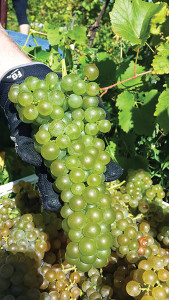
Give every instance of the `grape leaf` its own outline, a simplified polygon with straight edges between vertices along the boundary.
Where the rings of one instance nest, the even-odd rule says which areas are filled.
[[[157,102],[157,97],[158,91],[156,90],[152,90],[149,92],[145,93],[145,95],[140,94],[140,97],[137,99],[145,104],[140,107],[134,108],[133,111],[133,118],[134,126],[133,128],[135,133],[139,135],[151,136],[153,131],[155,127],[155,119],[153,116],[155,110],[155,106]]]
[[[157,121],[159,122],[160,126],[165,132],[169,132],[169,89],[168,89],[164,91],[163,91],[161,95],[159,96],[158,101],[154,115],[157,116]]]
[[[70,39],[74,40],[78,43],[85,43],[86,41],[86,31],[88,29],[84,26],[74,26],[74,28],[73,29],[68,31],[68,34],[67,34]]]
[[[153,34],[160,34],[160,32],[162,28],[161,23],[162,25],[165,21],[167,16],[167,3],[163,3],[163,6],[159,12],[155,14],[151,20],[151,27],[150,32]]]
[[[97,54],[97,66],[99,70],[99,76],[97,80],[97,83],[99,83],[100,87],[103,87],[111,85],[114,82],[116,82],[116,65],[113,60],[111,56],[107,53],[103,52],[101,52]]]
[[[125,71],[124,74],[120,73],[121,68],[120,70],[119,68],[119,73],[117,70],[117,77],[118,75],[117,82],[118,82],[134,76],[134,61],[131,61],[129,65]],[[118,86],[119,89],[123,89],[128,88],[132,89],[142,84],[142,77],[140,76],[136,78],[123,83],[119,85]],[[137,64],[136,67],[137,74],[144,72],[145,68]]]
[[[50,44],[52,45],[56,45],[60,44],[60,41],[62,38],[59,32],[59,27],[58,27],[54,29],[48,29],[47,33],[47,37]]]
[[[158,52],[154,59],[152,63],[152,65],[154,69],[153,73],[160,74],[168,74],[169,72],[169,44],[162,44],[157,48]]]
[[[128,132],[129,132],[130,129],[133,128],[132,117],[132,113],[131,111],[134,106],[135,101],[134,98],[133,94],[130,93],[126,91],[125,91],[119,95],[116,102],[116,105],[119,109],[118,118],[119,116],[119,124],[123,131]]]
[[[143,45],[148,38],[150,33],[150,22],[152,17],[159,11],[160,11],[163,6],[163,4],[148,3],[141,0],[133,0],[132,2],[129,0],[116,0],[113,9],[110,13],[110,17],[113,30],[116,34],[129,41],[134,45]]]

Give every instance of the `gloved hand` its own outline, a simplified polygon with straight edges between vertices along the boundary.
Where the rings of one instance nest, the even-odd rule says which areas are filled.
[[[11,136],[11,138],[14,142],[16,151],[23,161],[24,161],[35,166],[35,170],[38,177],[39,177],[38,184],[37,184],[41,194],[44,209],[49,210],[53,210],[57,211],[61,209],[62,203],[58,194],[54,191],[52,186],[54,181],[47,171],[47,168],[44,166],[42,156],[36,152],[34,148],[34,141],[30,138],[31,134],[31,125],[24,123],[20,120],[17,112],[15,108],[13,103],[8,100],[8,93],[10,88],[14,83],[19,84],[23,82],[28,76],[33,76],[37,77],[42,80],[44,80],[46,76],[52,70],[45,65],[41,63],[31,63],[11,70],[6,73],[0,81],[0,104],[4,111],[7,118]],[[107,167],[106,174],[105,172],[106,181],[111,181],[115,180],[121,176],[123,171],[124,170],[111,160]],[[105,110],[102,104],[101,99],[99,99],[99,106]],[[106,115],[108,119],[108,113],[106,110]],[[61,78],[61,74],[57,75]]]

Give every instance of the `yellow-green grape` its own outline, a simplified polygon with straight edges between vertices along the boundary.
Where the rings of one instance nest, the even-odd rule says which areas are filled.
[[[129,281],[126,286],[126,290],[129,295],[133,297],[134,297],[138,296],[141,292],[141,287],[139,283],[135,281]]]

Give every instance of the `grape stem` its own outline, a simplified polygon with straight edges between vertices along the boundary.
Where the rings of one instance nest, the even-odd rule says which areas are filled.
[[[124,80],[118,82],[112,85],[105,87],[99,89],[105,91],[99,96],[101,97],[105,94],[106,94],[108,90],[114,87],[123,83],[137,78],[137,77],[145,75],[149,73],[152,73],[152,70],[151,70],[141,73],[135,75],[131,77]]]

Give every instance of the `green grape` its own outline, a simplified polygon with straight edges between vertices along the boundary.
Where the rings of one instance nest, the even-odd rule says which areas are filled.
[[[51,135],[52,136],[56,137],[60,135],[63,135],[65,130],[66,125],[65,124],[62,120],[54,120],[50,123],[49,127],[49,131]]]
[[[66,262],[72,265],[77,265],[77,262],[78,264],[80,260],[81,259],[77,258],[74,259],[67,255],[67,254],[66,252],[65,257]]]
[[[90,154],[83,154],[81,157],[81,163],[84,168],[88,170],[93,168],[94,162],[95,164],[95,159],[94,155]]]
[[[149,295],[145,295],[140,299],[143,300],[153,300],[155,299],[151,296]]]
[[[63,134],[65,135],[59,135],[56,140],[56,142],[59,148],[62,149],[66,149],[70,144],[70,139],[67,135]]]
[[[39,127],[39,123],[41,125],[48,123],[50,119],[49,116],[45,116],[39,115],[38,116],[35,121],[36,126],[38,124]]]
[[[68,233],[69,239],[73,242],[79,242],[83,237],[83,235],[81,231],[77,231],[77,228],[76,230],[74,229],[70,229],[70,231]]]
[[[95,241],[89,238],[85,237],[81,239],[79,243],[79,250],[82,255],[89,256],[94,255],[96,253],[96,249],[97,250]]]
[[[86,147],[93,146],[93,144],[94,138],[90,135],[84,135],[81,137],[83,142]]]
[[[95,160],[95,165],[94,163],[93,171],[98,174],[100,174],[104,173],[106,169],[105,168],[105,164],[104,164],[98,160]]]
[[[83,101],[82,97],[74,94],[72,94],[69,96],[68,103],[71,108],[72,108],[76,109],[82,106],[83,102]]]
[[[106,113],[104,109],[100,107],[97,108],[99,115],[99,120],[105,120],[106,118]]]
[[[77,195],[75,195],[70,199],[69,204],[70,208],[74,211],[81,211],[85,209],[87,204],[86,205],[86,201],[82,198],[84,197]]]
[[[98,258],[98,256],[93,264],[94,267],[97,268],[101,268],[105,266],[106,266],[107,262],[107,258]]]
[[[85,133],[88,135],[93,135],[91,136],[97,135],[98,131],[99,133],[99,128],[97,124],[98,123],[87,123],[85,127]]]
[[[109,132],[111,129],[111,124],[109,120],[102,120],[98,122],[98,127],[100,131],[100,132],[105,133]]]
[[[74,155],[71,155],[67,157],[65,163],[66,167],[70,170],[71,170],[80,166],[80,161],[78,157]]]
[[[43,145],[39,144],[35,141],[34,143],[34,147],[37,152],[41,154],[41,150],[42,146]]]
[[[36,89],[42,89],[47,90],[48,88],[48,87],[47,83],[43,80],[38,80],[37,84],[36,85]]]
[[[82,131],[84,130],[84,122],[81,120],[73,120],[72,124],[74,124],[78,126],[81,132]]]
[[[83,183],[74,183],[76,184],[72,184],[71,189],[72,193],[75,195],[82,195],[83,192],[85,188],[85,184]]]
[[[54,91],[50,91],[48,95],[48,99],[53,103],[51,104],[61,106],[63,105],[65,100],[65,96],[63,92],[59,90],[52,90]]]
[[[83,95],[86,91],[86,85],[85,81],[81,80],[76,80],[73,85],[73,90],[74,94],[79,95]]]
[[[69,175],[61,175],[63,176],[59,176],[54,183],[54,186],[61,191],[67,189],[69,189],[71,185],[71,182],[69,178]]]
[[[96,237],[100,234],[101,230],[99,225],[98,224],[94,224],[88,223],[83,229],[83,233],[85,237],[91,238],[95,238]]]
[[[96,65],[94,64],[89,64],[85,66],[83,70],[83,75],[86,76],[87,76],[88,80],[92,81],[97,79],[99,75],[99,71]]]
[[[54,85],[59,82],[59,78],[57,74],[53,72],[51,72],[47,74],[45,79],[47,83],[50,87]]]
[[[93,204],[98,202],[98,199],[99,193],[96,187],[87,186],[82,194],[83,197],[86,202],[90,204]]]
[[[38,112],[43,116],[49,116],[52,112],[53,108],[52,104],[48,101],[42,101],[38,103],[37,108]]]
[[[68,152],[71,156],[71,154],[74,155],[78,155],[76,156],[82,155],[85,149],[84,143],[80,140],[74,140],[76,141],[72,141],[70,147],[68,148]]]
[[[91,207],[93,208],[88,208],[88,209],[86,213],[86,217],[91,221],[95,223],[98,223],[102,221],[103,219],[102,209],[101,211],[100,209],[96,207]]]
[[[31,105],[24,107],[23,112],[23,116],[27,119],[31,121],[35,120],[38,116],[38,111],[36,107],[37,106],[35,106],[31,104]]]
[[[126,290],[129,295],[133,297],[134,297],[138,296],[141,292],[141,288],[139,283],[135,281],[129,281],[126,286]]]
[[[60,213],[62,217],[66,219],[67,217],[73,213],[73,212],[69,206],[68,204],[65,204],[61,209]]]
[[[18,98],[19,90],[19,85],[15,85],[11,86],[11,87],[8,93],[9,100],[14,103],[17,103],[18,101],[17,96]]]
[[[111,198],[110,196],[105,194],[104,192],[103,194],[101,193],[100,192],[98,200],[98,204],[97,204],[99,208],[104,209],[110,208],[111,202]]]
[[[74,168],[70,171],[69,176],[70,180],[74,183],[80,183],[84,181],[85,179],[85,173],[82,169],[78,168]]]
[[[83,261],[78,261],[76,265],[77,269],[81,271],[82,272],[86,272],[90,270],[91,266],[91,264],[87,264],[82,262]]]
[[[90,107],[98,107],[99,103],[99,100],[97,96],[94,97],[90,96],[84,96],[83,101],[83,108],[86,109]]]
[[[94,263],[96,259],[96,255],[94,254],[95,255],[88,256],[84,255],[80,255],[80,261],[86,264],[93,264]]]
[[[76,79],[72,77],[74,76],[68,75],[67,75],[63,77],[61,81],[61,88],[66,91],[72,91],[74,82],[75,80],[73,79]]]
[[[64,116],[64,112],[63,108],[58,105],[53,105],[53,110],[51,114],[50,115],[51,118],[55,120],[59,120],[63,118]]]
[[[38,101],[46,101],[48,98],[48,94],[47,90],[43,89],[35,89],[33,93],[34,102],[38,103]]]
[[[111,248],[108,248],[104,250],[98,250],[97,252],[97,256],[99,259],[103,259],[108,258],[111,254]]]
[[[37,143],[42,144],[47,144],[45,143],[49,142],[50,138],[50,133],[46,130],[41,129],[41,130],[38,131],[35,136]]]
[[[66,189],[62,191],[61,194],[61,198],[63,202],[69,202],[70,200],[73,196],[73,194],[70,189]]]
[[[158,276],[159,280],[164,282],[169,281],[169,271],[165,269],[160,269],[158,272]]]
[[[100,151],[97,158],[99,160],[106,165],[110,162],[110,156],[108,152],[104,151]]]
[[[32,93],[30,92],[19,92],[17,99],[19,104],[24,107],[28,106],[32,103],[33,99]]]
[[[66,135],[72,140],[77,139],[80,137],[81,133],[79,128],[78,125],[74,124],[71,124],[67,125],[67,126],[65,130]]]
[[[93,186],[96,187],[100,185],[101,183],[101,178],[98,174],[94,174],[94,173],[90,175],[89,175],[87,179],[87,183],[89,186]]]
[[[58,177],[62,175],[67,173],[68,170],[67,169],[64,162],[60,159],[57,159],[53,161],[50,166],[50,170],[52,175],[56,177]]]
[[[98,150],[102,150],[102,152],[105,148],[105,144],[103,140],[99,138],[94,138],[93,143],[93,144]]]
[[[71,229],[83,228],[86,223],[86,217],[84,213],[80,212],[75,212],[71,214],[68,218],[68,224]]]
[[[99,92],[100,89],[98,84],[94,82],[90,82],[92,83],[88,83],[86,87],[86,91],[89,96],[96,96]]]
[[[83,120],[84,118],[85,113],[83,109],[79,108],[75,109],[74,110],[72,113],[72,118],[75,120]]]
[[[19,91],[24,91],[29,92],[29,89],[26,83],[24,82],[22,82],[19,86]]]
[[[58,147],[55,143],[51,142],[47,142],[49,143],[44,144],[41,149],[41,154],[44,159],[49,160],[55,160],[58,156],[60,151]]]
[[[113,245],[113,239],[111,234],[110,233],[108,234],[105,233],[100,235],[97,238],[97,249],[100,250],[105,250],[112,247]]]
[[[70,242],[67,246],[66,251],[68,256],[75,259],[78,258],[79,258],[80,255],[78,243],[72,242]]]
[[[116,214],[113,209],[109,208],[105,209],[103,211],[103,217],[104,221],[108,224],[112,224],[115,220],[116,218]]]
[[[131,240],[128,246],[130,248],[128,249],[132,251],[133,250],[137,251],[139,248],[139,241],[138,243],[137,239],[133,239],[135,240]]]
[[[152,295],[154,300],[160,300],[164,299],[165,300],[167,295],[166,296],[166,292],[164,288],[163,287],[155,286],[157,287],[153,287],[152,291]]]
[[[119,245],[124,246],[129,244],[129,238],[123,234],[122,234],[120,235],[119,235],[117,240],[119,244]]]
[[[93,123],[98,121],[99,119],[99,115],[98,108],[92,107],[90,107],[86,109],[85,112],[85,120],[88,122],[93,122]]]
[[[29,90],[34,91],[37,87],[37,83],[38,85],[39,79],[36,77],[30,76],[26,78],[24,83],[26,84],[29,89]]]
[[[93,155],[95,158],[95,160],[98,155],[99,151],[96,147],[92,146],[87,146],[89,147],[86,147],[85,153]]]

